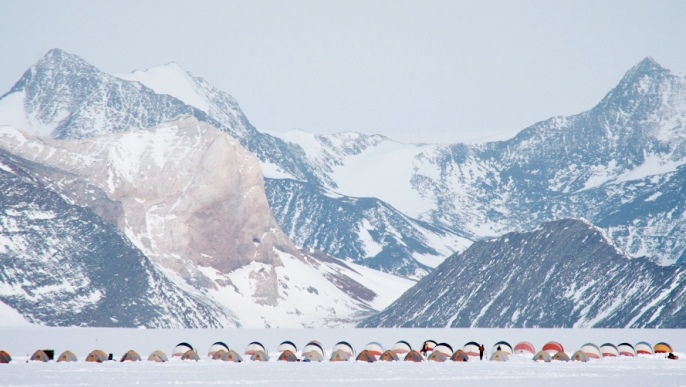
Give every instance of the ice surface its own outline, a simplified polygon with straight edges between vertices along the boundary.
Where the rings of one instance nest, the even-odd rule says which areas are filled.
[[[553,384],[557,386],[660,385],[683,385],[686,375],[686,354],[677,350],[680,360],[669,360],[660,355],[594,360],[588,363],[569,362],[535,363],[527,356],[512,356],[511,361],[503,363],[473,359],[465,363],[346,362],[286,363],[273,361],[280,341],[291,340],[301,349],[310,340],[319,340],[328,356],[335,342],[346,340],[359,352],[368,342],[378,341],[387,348],[403,338],[416,348],[426,339],[450,343],[455,349],[472,340],[482,343],[488,348],[497,341],[506,340],[512,345],[523,340],[531,341],[537,349],[550,340],[560,341],[570,354],[587,342],[597,343],[626,341],[633,343],[644,340],[652,344],[664,340],[677,349],[686,348],[685,330],[525,329],[288,329],[164,330],[22,327],[18,328],[0,328],[0,348],[8,351],[13,357],[13,363],[0,365],[0,384],[18,386],[102,385],[106,386],[153,385],[277,385],[281,386],[334,385],[393,386],[432,383],[451,386],[461,382],[476,383],[505,383],[509,386],[530,386],[534,383]],[[137,363],[106,362],[102,364],[86,363],[82,360],[91,351],[98,347],[118,360],[128,349],[134,349],[145,359],[154,350],[159,349],[169,355],[176,344],[183,341],[195,347],[202,360],[188,362],[172,359],[166,363],[141,362]],[[227,363],[208,359],[207,351],[214,342],[222,341],[241,354],[249,342],[259,340],[273,356],[270,362]],[[29,355],[39,348],[56,350],[56,355],[67,349],[74,351],[79,361],[72,363],[51,363],[26,362]]]

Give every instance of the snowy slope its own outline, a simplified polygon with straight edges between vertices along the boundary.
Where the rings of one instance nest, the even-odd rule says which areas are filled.
[[[234,98],[211,85],[203,79],[186,72],[174,63],[116,77],[103,73],[76,56],[55,48],[30,68],[11,90],[0,99],[0,122],[40,135],[50,135],[57,138],[86,138],[106,133],[115,133],[155,126],[181,116],[192,116],[229,134],[259,159],[262,170],[268,178],[290,179],[331,188],[335,184],[330,177],[331,168],[317,160],[308,159],[301,147],[255,130],[243,113]],[[399,267],[409,268],[396,274],[420,275],[426,270],[418,268],[426,264],[434,265],[452,252],[461,249],[462,245],[443,248],[460,238],[447,229],[437,233],[414,221],[411,234],[430,234],[431,238],[439,241],[439,247],[421,246],[422,251],[414,251],[408,247],[396,249],[393,258],[382,260],[383,270],[393,272]],[[345,255],[346,259],[364,264],[371,261],[365,259],[377,255],[373,247],[368,248],[355,249],[353,256]],[[292,206],[274,209],[285,216],[278,217],[279,225],[288,230],[292,230],[293,223],[286,223],[296,215],[291,213]],[[392,239],[394,244],[402,244],[401,238],[415,238],[410,235],[387,234],[374,237],[376,245]],[[299,247],[312,247],[334,255],[339,253],[334,244],[316,243],[312,244],[299,244]],[[367,234],[357,227],[348,232],[345,238],[354,239],[360,247]],[[340,208],[350,209],[349,218],[364,216],[366,209],[351,206],[349,202]],[[277,197],[282,192],[267,191],[271,204],[284,202]],[[312,199],[319,202],[327,200],[318,190],[311,190]],[[405,216],[391,206],[383,205],[396,219]],[[338,230],[330,229],[327,241],[336,238]],[[303,240],[301,233],[288,236],[299,242]],[[388,224],[381,227],[400,229],[402,225]],[[317,214],[303,213],[300,220]],[[328,231],[323,227],[318,227],[320,234]],[[311,234],[304,238],[314,239]]]
[[[686,328],[686,265],[662,267],[644,258],[629,259],[621,252],[593,225],[579,220],[562,220],[543,224],[537,229],[523,233],[509,233],[497,239],[477,242],[463,253],[450,257],[382,312],[363,321],[359,327],[541,327],[545,328],[560,327],[623,327]]]
[[[337,194],[372,197],[389,203],[403,213],[474,239],[495,236],[511,231],[525,230],[545,221],[566,218],[585,218],[602,225],[632,256],[646,255],[657,262],[671,264],[679,261],[686,251],[676,235],[684,228],[684,206],[676,200],[659,200],[648,207],[641,204],[652,195],[680,196],[676,191],[656,191],[655,184],[669,180],[670,184],[660,184],[662,190],[678,189],[679,170],[686,162],[686,79],[665,69],[650,58],[646,58],[631,69],[614,89],[593,109],[570,117],[556,117],[532,125],[510,140],[476,145],[401,145],[380,137],[371,141],[349,134],[322,136],[297,133],[285,134],[283,139],[302,146],[311,160],[326,160]],[[359,146],[352,152],[339,145],[343,140],[350,142],[353,138]],[[629,207],[641,210],[632,214],[624,209]]]
[[[60,173],[0,151],[0,235],[0,310],[3,316],[0,320],[0,324],[29,322],[50,325],[120,326],[127,327],[221,327],[236,326],[237,322],[229,310],[191,290],[186,291],[176,286],[164,275],[114,227],[89,210],[72,204],[34,176],[50,174],[57,177]],[[61,172],[61,178],[69,179],[69,173]]]
[[[166,274],[177,279],[177,286],[191,286],[235,313],[241,325],[250,327],[331,326],[354,323],[360,316],[371,313],[390,302],[384,281],[368,283],[353,269],[330,257],[300,253],[279,229],[269,209],[257,160],[229,136],[195,119],[189,118],[154,128],[81,140],[54,140],[30,136],[8,126],[0,130],[0,146],[33,161],[73,173],[104,192],[109,200],[122,206],[118,217],[112,220],[142,252],[164,268]],[[413,282],[378,273],[377,278],[383,277],[400,287],[396,291],[407,289]],[[378,289],[384,296],[379,300]]]

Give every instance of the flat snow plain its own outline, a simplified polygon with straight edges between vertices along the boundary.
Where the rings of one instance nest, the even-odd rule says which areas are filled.
[[[25,326],[21,327],[0,327],[0,349],[9,352],[13,358],[11,364],[0,364],[0,386],[61,386],[94,385],[105,386],[220,385],[320,386],[353,384],[367,386],[402,386],[428,382],[449,385],[465,382],[478,385],[506,384],[510,386],[528,386],[552,383],[557,386],[659,385],[664,386],[686,386],[686,330],[574,329],[255,329],[224,329],[160,330],[93,328],[53,328]],[[535,363],[527,356],[513,356],[507,363],[473,360],[466,363],[414,363],[356,362],[286,363],[273,361],[277,356],[276,348],[282,341],[291,340],[301,349],[309,340],[319,340],[328,354],[338,341],[346,340],[359,352],[368,342],[376,341],[389,348],[399,340],[406,340],[415,348],[428,339],[448,343],[456,350],[469,341],[484,343],[489,352],[495,341],[504,340],[513,345],[526,339],[539,349],[548,341],[560,341],[569,355],[589,341],[596,344],[646,341],[652,344],[662,341],[669,343],[681,359],[669,360],[660,355],[596,360],[588,363],[569,362]],[[135,363],[107,362],[102,364],[88,363],[82,361],[91,350],[100,349],[113,354],[117,361],[128,349],[134,349],[145,359],[152,351],[160,349],[169,356],[178,342],[187,342],[195,346],[202,360],[186,362],[174,358],[166,363],[141,362]],[[268,362],[227,363],[208,359],[206,355],[209,348],[215,341],[222,341],[241,354],[251,341],[259,341],[269,350],[272,360]],[[27,357],[37,349],[55,349],[55,356],[69,348],[80,360],[74,363],[50,363],[27,362]]]

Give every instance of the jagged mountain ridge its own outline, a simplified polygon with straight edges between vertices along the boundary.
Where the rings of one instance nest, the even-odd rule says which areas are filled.
[[[510,140],[483,144],[423,145],[397,145],[392,150],[388,141],[380,140],[367,145],[358,153],[335,152],[320,136],[312,136],[319,141],[313,146],[312,137],[283,135],[286,141],[303,145],[309,157],[317,159],[322,155],[336,159],[329,162],[333,170],[331,177],[339,185],[339,193],[378,197],[408,215],[473,239],[500,235],[507,232],[528,229],[546,221],[567,218],[584,218],[604,227],[617,242],[633,256],[645,255],[662,264],[675,264],[684,254],[686,246],[677,239],[686,218],[684,205],[676,201],[653,203],[648,213],[642,201],[656,194],[653,182],[668,179],[673,183],[660,186],[666,189],[679,186],[677,169],[686,163],[686,79],[663,68],[650,58],[646,58],[627,72],[621,82],[592,109],[574,116],[552,118],[532,125]],[[644,208],[633,215],[623,210],[631,201],[634,208]],[[354,179],[366,182],[355,187]]]
[[[0,147],[29,158],[34,162],[67,171],[105,194],[107,201],[117,203],[121,210],[115,222],[138,248],[171,275],[202,293],[209,300],[233,311],[241,326],[251,327],[336,326],[350,323],[381,308],[389,302],[386,280],[365,285],[365,276],[357,269],[341,264],[333,259],[300,252],[279,229],[269,209],[257,160],[228,135],[194,118],[187,118],[153,128],[112,134],[81,140],[58,140],[30,136],[10,127],[0,128]],[[411,284],[390,279],[393,285],[405,289]],[[58,187],[63,179],[50,183]]]
[[[115,133],[155,126],[181,116],[191,115],[237,138],[242,145],[257,156],[267,177],[293,179],[311,184],[335,187],[336,183],[328,177],[326,165],[307,159],[301,147],[255,130],[232,97],[214,87],[204,80],[180,69],[177,65],[171,64],[161,68],[114,77],[103,73],[76,56],[55,48],[28,70],[16,85],[0,99],[0,121],[33,133],[64,139],[86,138],[105,133]],[[471,243],[447,229],[436,234],[433,228],[421,228],[421,222],[413,222],[413,234],[429,235],[431,240],[439,240],[439,245],[446,246],[458,240],[461,245],[448,249],[440,248],[437,254],[429,257],[406,246],[400,251],[395,246],[404,244],[402,235],[383,235],[379,232],[373,233],[374,245],[381,246],[381,251],[362,248],[354,250],[355,255],[337,257],[365,265],[374,260],[389,263],[383,270],[413,277],[421,276],[426,270],[418,269],[428,262],[432,266],[447,255]],[[350,211],[349,218],[360,218],[361,214],[372,213],[369,208],[356,208],[354,198],[348,198],[343,210]],[[306,243],[298,247],[318,249],[330,254],[340,253],[334,246],[320,243]],[[344,236],[348,240],[362,240],[358,232],[366,223],[361,221]],[[432,251],[438,249],[426,240],[419,242],[423,251]],[[271,203],[279,202],[279,192],[267,191]],[[291,239],[320,241],[321,239],[292,234]],[[288,214],[278,220],[293,219],[296,214]],[[386,225],[379,228],[398,228],[403,225]],[[327,197],[312,197],[319,202],[326,201]],[[393,260],[386,260],[381,257],[397,255]],[[293,229],[290,224],[279,224],[289,230]],[[396,212],[393,217],[402,218],[403,214]],[[287,209],[276,209],[280,213],[286,213]],[[379,220],[384,214],[373,214]],[[405,268],[399,272],[394,271],[396,267]],[[330,233],[340,235],[340,229]]]
[[[588,223],[576,220],[561,220],[542,224],[538,229],[522,233],[510,233],[496,239],[476,242],[464,252],[450,257],[382,312],[361,322],[358,327],[519,327],[670,328],[683,328],[686,324],[686,265],[659,266],[644,258],[630,259],[609,242],[600,230]]]
[[[183,290],[156,269],[146,256],[130,243],[126,237],[90,210],[70,203],[35,176],[48,175],[69,178],[70,174],[33,163],[0,150],[0,222],[0,300],[19,312],[30,322],[54,326],[69,325],[166,328],[197,327],[227,327],[240,325],[230,311],[196,293]]]

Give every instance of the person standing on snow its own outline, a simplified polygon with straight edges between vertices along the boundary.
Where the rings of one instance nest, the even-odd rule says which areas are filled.
[[[480,360],[483,360],[483,356],[484,354],[485,348],[483,344],[482,343],[479,347],[479,352]]]

